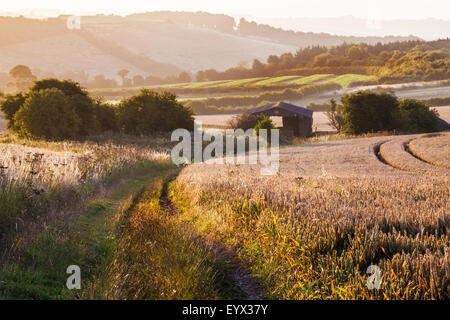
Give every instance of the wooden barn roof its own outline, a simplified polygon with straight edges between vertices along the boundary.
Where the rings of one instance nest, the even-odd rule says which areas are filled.
[[[248,110],[244,113],[251,114],[265,114],[272,113],[272,111],[279,110],[287,111],[289,113],[297,114],[305,117],[309,117],[312,118],[313,112],[313,111],[308,109],[283,102],[276,102],[278,103],[273,103],[269,104],[259,107]]]

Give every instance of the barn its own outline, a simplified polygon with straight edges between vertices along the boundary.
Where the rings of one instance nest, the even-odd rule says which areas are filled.
[[[262,114],[271,117],[282,117],[283,131],[291,131],[294,136],[305,137],[311,135],[312,131],[313,115],[313,111],[308,109],[283,102],[278,102],[269,104],[246,111],[247,114],[251,114],[255,115]]]

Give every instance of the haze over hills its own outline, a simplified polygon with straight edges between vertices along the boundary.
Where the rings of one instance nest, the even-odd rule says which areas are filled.
[[[328,46],[344,43],[371,43],[418,39],[414,37],[353,37],[288,31],[260,25],[243,20],[237,25],[233,17],[220,14],[175,12],[151,12],[123,17],[111,15],[82,16],[80,30],[69,30],[66,24],[67,16],[39,20],[20,17],[0,17],[0,72],[8,72],[15,64],[25,64],[43,74],[59,75],[69,72],[84,72],[87,78],[100,74],[113,78],[120,69],[128,69],[131,75],[135,74],[163,76],[177,74],[183,70],[194,72],[201,69],[215,68],[220,71],[238,64],[249,65],[255,58],[265,61],[269,55],[278,55],[311,45],[323,45]]]
[[[288,30],[310,32],[318,33],[322,32],[341,35],[366,36],[383,36],[390,35],[405,36],[414,35],[426,40],[432,40],[450,37],[450,20],[446,20],[431,18],[419,20],[405,20],[397,19],[393,20],[375,19],[364,19],[351,16],[342,17],[306,18],[308,17],[290,18],[268,18],[245,15],[236,15],[235,18],[239,19],[243,17],[250,21],[254,21],[259,24],[267,24],[276,27]]]

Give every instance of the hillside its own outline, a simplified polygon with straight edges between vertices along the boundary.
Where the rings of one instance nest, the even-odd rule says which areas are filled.
[[[66,23],[66,18],[50,19],[44,21],[21,18],[10,18],[0,17],[0,72],[8,72],[15,64],[27,64],[30,68],[40,70],[45,73],[52,73],[59,75],[68,71],[77,72],[84,71],[90,75],[103,74],[107,76],[111,76],[121,69],[126,69],[138,73],[146,73],[151,72],[157,75],[165,75],[180,72],[180,68],[172,65],[158,62],[135,54],[121,45],[112,41],[97,38],[86,30],[74,31],[67,28]],[[12,34],[10,30],[17,30]]]
[[[36,20],[19,17],[0,17],[0,72],[8,72],[15,64],[25,64],[45,75],[60,75],[68,71],[75,72],[86,72],[91,78],[99,73],[111,78],[121,69],[128,69],[131,74],[162,76],[177,74],[184,70],[193,72],[203,69],[213,68],[220,71],[239,64],[248,65],[256,58],[265,61],[269,55],[279,55],[286,52],[294,52],[300,48],[311,44],[332,45],[345,42],[385,42],[400,40],[417,39],[413,37],[369,37],[350,37],[287,31],[244,22],[236,25],[233,18],[229,16],[204,13],[191,13],[159,12],[154,13],[138,14],[125,17],[100,15],[81,17],[81,30],[69,30],[66,24],[67,16],[42,20]]]
[[[189,25],[174,24],[167,22],[143,21],[128,22],[99,24],[95,23],[87,25],[87,29],[106,39],[111,39],[123,45],[136,53],[141,53],[155,60],[174,64],[185,70],[194,71],[201,69],[212,68],[223,70],[231,66],[241,63],[249,64],[254,57],[265,60],[270,54],[280,54],[286,52],[296,52],[297,46],[280,44],[264,39],[256,39],[225,33],[215,30]]]

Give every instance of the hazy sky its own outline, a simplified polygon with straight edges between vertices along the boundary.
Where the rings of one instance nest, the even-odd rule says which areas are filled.
[[[52,9],[62,10],[66,12],[99,12],[107,14],[112,13],[123,15],[138,12],[161,10],[182,11],[203,11],[235,15],[244,14],[262,17],[335,17],[349,15],[363,18],[394,19],[398,18],[405,19],[416,19],[429,18],[450,19],[450,0],[370,0],[257,0],[131,0],[71,0],[67,1],[55,0],[14,0],[12,1],[2,1],[1,11],[14,11],[33,8]]]

